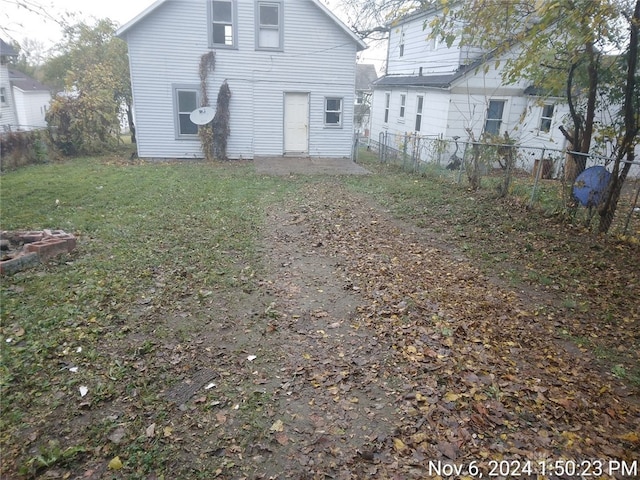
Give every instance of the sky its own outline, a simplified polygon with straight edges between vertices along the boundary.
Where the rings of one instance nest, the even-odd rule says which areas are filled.
[[[46,50],[62,39],[61,27],[52,19],[48,19],[41,14],[37,14],[20,5],[29,5],[36,9],[41,6],[40,11],[54,18],[67,18],[68,13],[75,15],[75,21],[69,19],[68,23],[72,24],[82,20],[87,20],[90,24],[92,19],[110,18],[119,25],[125,24],[155,2],[154,0],[6,0],[0,0],[0,36],[6,41],[16,41],[22,45],[25,38],[42,42]],[[377,49],[368,49],[361,53],[361,63],[375,63],[379,71],[385,53]],[[340,14],[338,9],[332,7],[331,4],[339,4],[339,0],[330,0],[329,6],[339,18]]]

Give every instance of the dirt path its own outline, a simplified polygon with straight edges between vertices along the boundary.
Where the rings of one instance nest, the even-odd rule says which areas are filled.
[[[269,274],[261,281],[260,304],[265,304],[247,352],[256,351],[254,381],[269,398],[259,403],[256,414],[263,419],[260,442],[250,436],[247,446],[223,450],[248,478],[433,478],[428,461],[441,461],[463,468],[478,464],[487,476],[495,461],[509,459],[513,468],[532,467],[532,474],[557,461],[583,462],[583,468],[592,469],[591,459],[615,460],[638,466],[640,415],[636,396],[614,378],[595,369],[588,354],[563,342],[555,333],[563,320],[538,316],[533,305],[513,291],[484,276],[461,257],[438,246],[429,234],[395,221],[388,214],[334,183],[310,184],[303,197],[269,213],[264,249]],[[605,471],[604,478],[613,478],[615,472]]]

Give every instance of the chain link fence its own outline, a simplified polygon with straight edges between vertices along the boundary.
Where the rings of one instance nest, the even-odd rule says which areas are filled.
[[[576,152],[543,147],[463,141],[459,138],[444,138],[440,136],[421,136],[416,134],[394,135],[383,132],[377,139],[356,137],[354,144],[354,157],[356,161],[360,152],[367,150],[373,153],[381,163],[395,165],[406,171],[421,175],[435,176],[465,188],[480,189],[492,192],[496,198],[512,198],[529,209],[541,209],[550,214],[560,214],[589,226],[598,215],[597,206],[583,207],[573,194],[573,189],[578,170],[574,157]],[[640,163],[635,163],[623,187],[615,217],[611,221],[610,233],[640,238]],[[612,161],[609,157],[582,154],[584,158],[584,168],[609,165]]]

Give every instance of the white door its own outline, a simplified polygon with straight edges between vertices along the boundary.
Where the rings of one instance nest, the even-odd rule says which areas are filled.
[[[309,93],[285,93],[284,100],[284,154],[304,154],[308,153],[309,119]]]

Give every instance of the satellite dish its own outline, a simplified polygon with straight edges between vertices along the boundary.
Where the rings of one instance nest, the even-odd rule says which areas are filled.
[[[212,121],[215,115],[215,108],[206,106],[208,107],[201,107],[195,110],[190,113],[190,119],[194,124],[199,125],[204,125]]]
[[[590,207],[597,206],[600,202],[609,182],[611,175],[604,166],[595,166],[585,169],[576,179],[573,186],[573,195],[583,206]]]

